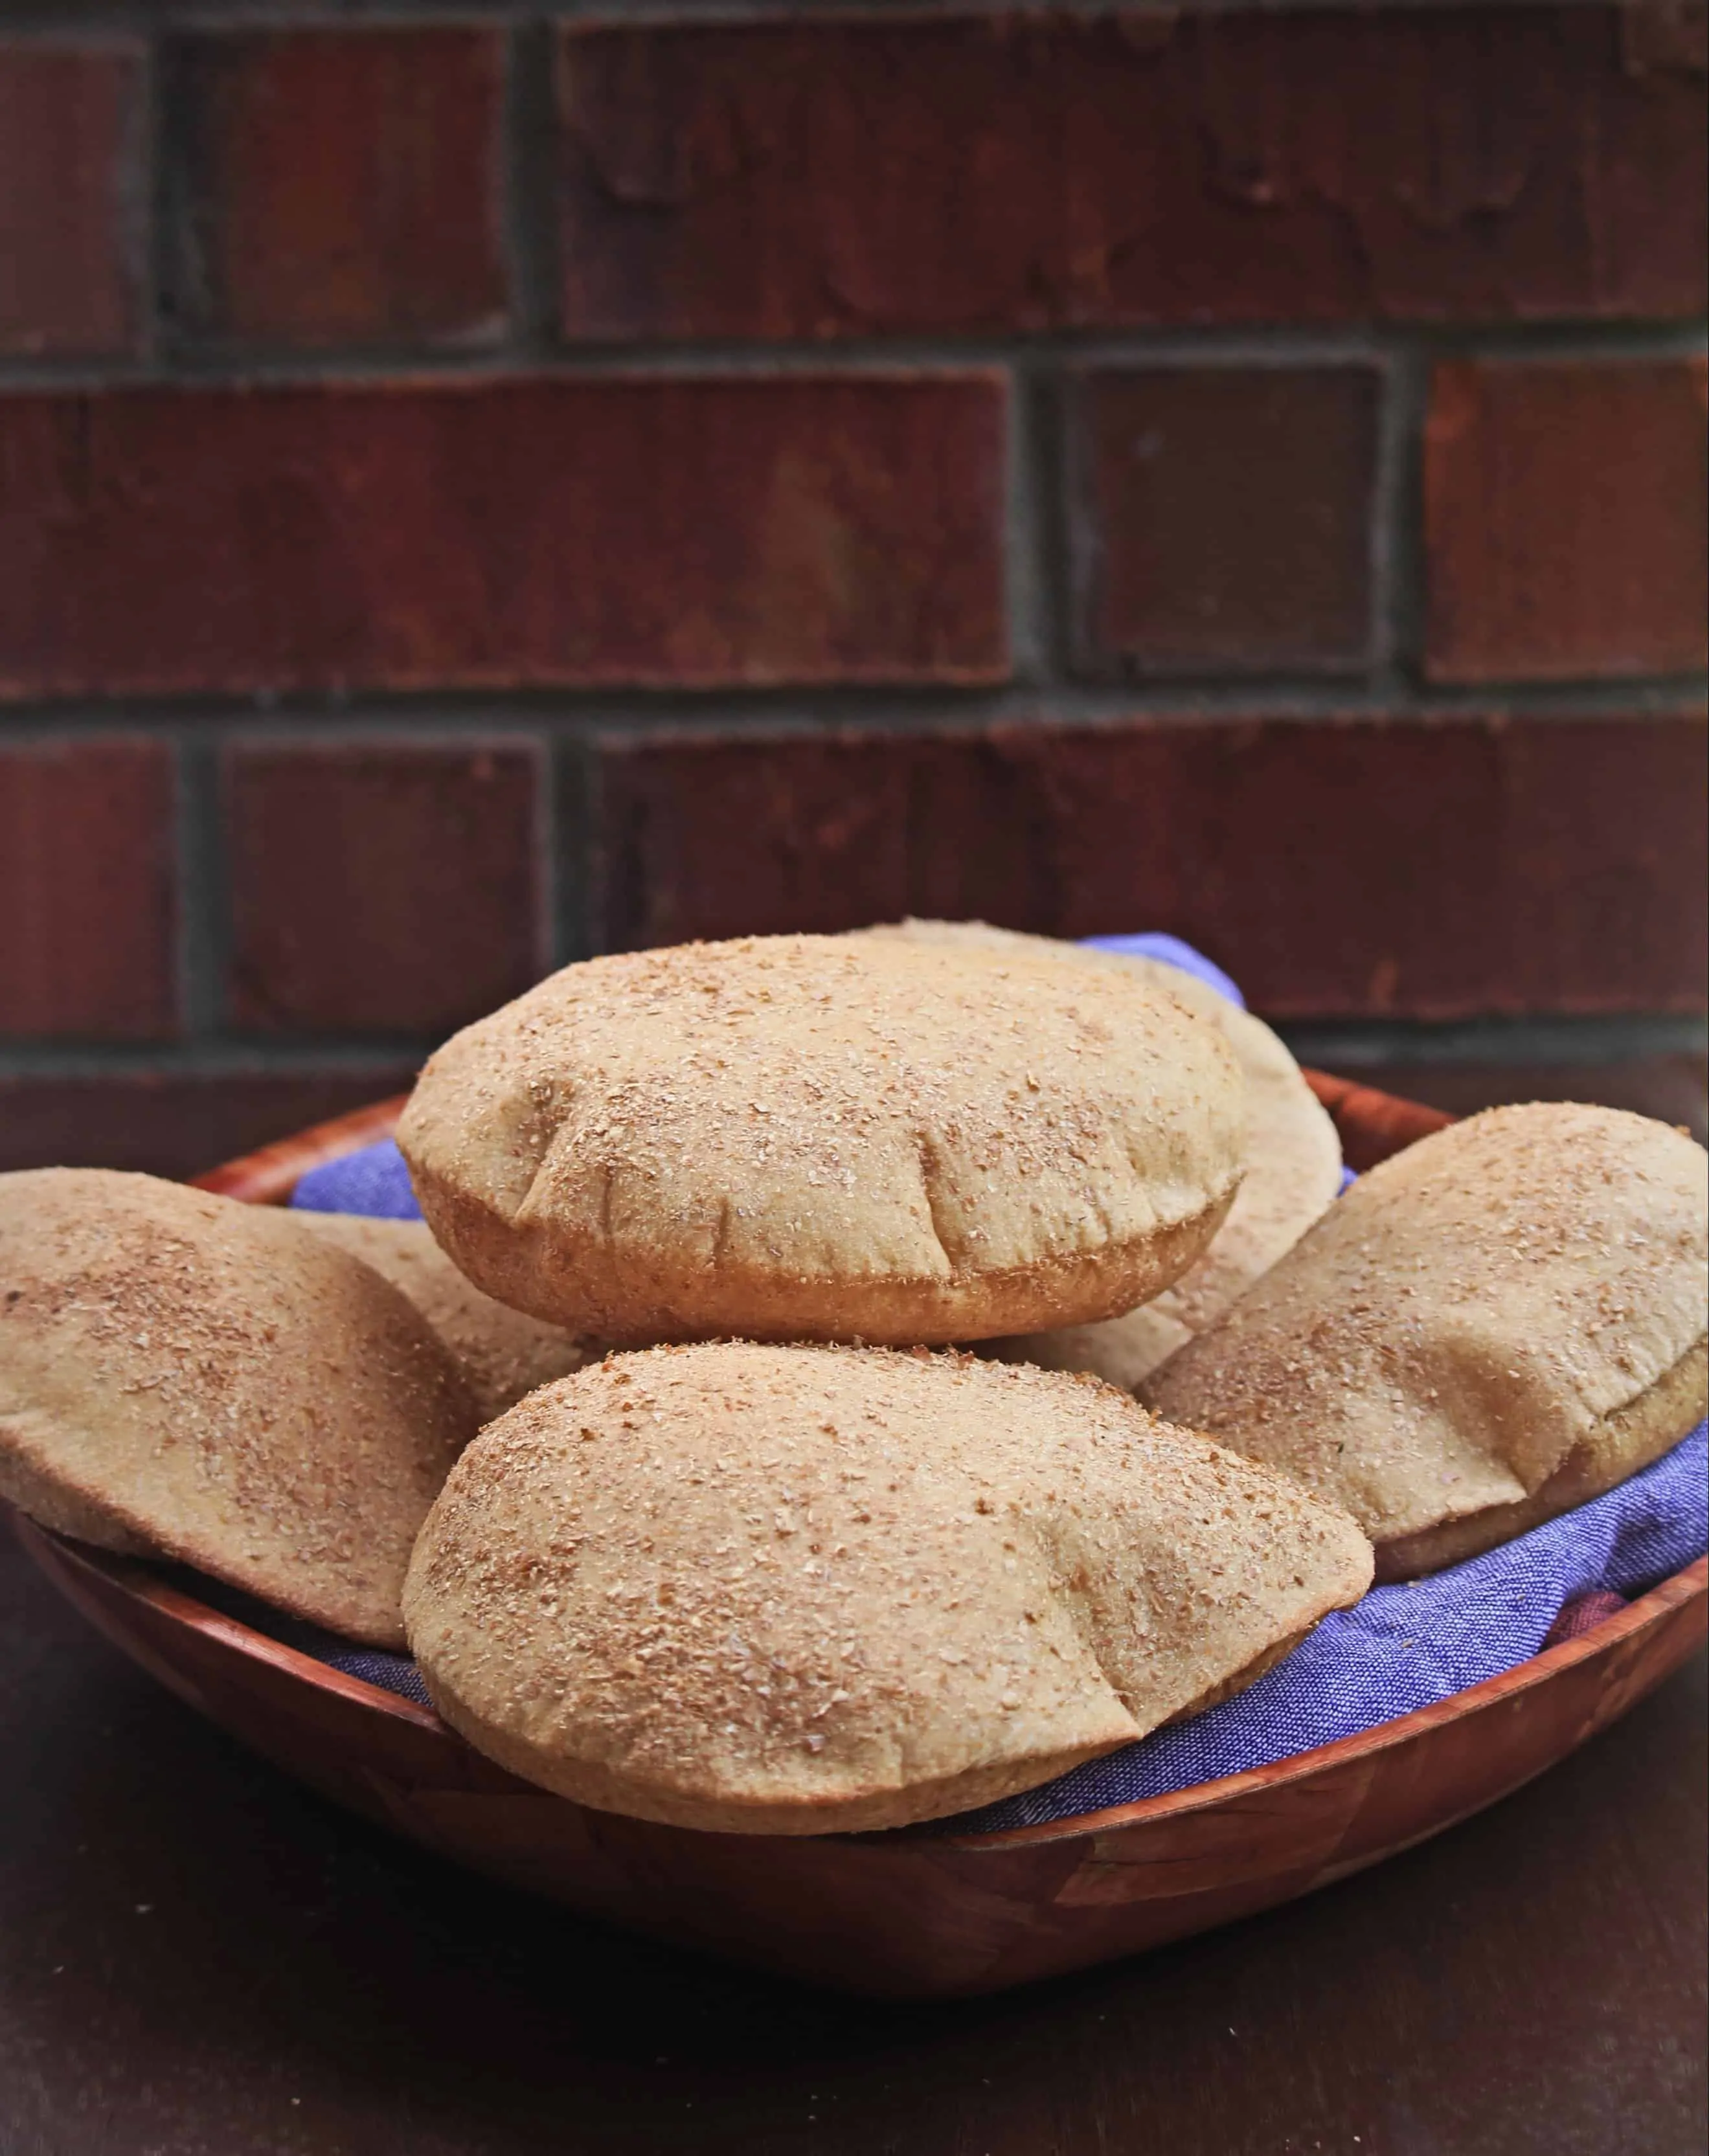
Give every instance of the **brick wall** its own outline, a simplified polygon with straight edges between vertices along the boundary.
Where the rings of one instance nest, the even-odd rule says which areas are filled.
[[[1011,13],[989,7],[575,8],[12,4],[0,18],[0,1165],[62,1156],[185,1169],[404,1082],[424,1045],[569,957],[654,941],[936,911],[1069,934],[1158,926],[1202,942],[1310,1054],[1450,1100],[1480,1062],[1523,1063],[1543,1091],[1618,1057],[1689,1109],[1702,1043],[1705,665],[1704,12],[1673,3]]]

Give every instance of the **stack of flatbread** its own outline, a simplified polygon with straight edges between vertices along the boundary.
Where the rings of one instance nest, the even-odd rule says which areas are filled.
[[[142,1178],[61,1169],[0,1178],[0,1491],[69,1535],[189,1563],[350,1637],[412,1648],[445,1719],[512,1770],[584,1804],[706,1830],[787,1834],[882,1827],[946,1815],[1032,1785],[1246,1686],[1372,1578],[1452,1562],[1633,1472],[1702,1414],[1703,1153],[1677,1132],[1594,1109],[1502,1111],[1427,1141],[1340,1198],[1335,1132],[1280,1042],[1255,1019],[1172,969],[970,925],[913,922],[849,937],[767,937],[605,957],[569,968],[446,1044],[425,1069],[399,1132],[426,1224],[268,1212]]]

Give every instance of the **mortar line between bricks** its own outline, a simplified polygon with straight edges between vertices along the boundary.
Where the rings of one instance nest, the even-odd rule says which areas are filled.
[[[534,855],[535,883],[533,916],[534,964],[540,972],[552,972],[561,962],[559,957],[562,866],[559,811],[558,767],[560,748],[549,729],[539,728],[530,737],[535,759],[530,839]]]
[[[1005,608],[1010,665],[1017,684],[1029,685],[1047,682],[1059,671],[1059,649],[1050,587],[1052,463],[1049,445],[1041,436],[1038,385],[1022,373],[1012,371],[1006,386],[1003,528]]]
[[[165,363],[160,307],[163,255],[167,225],[161,194],[165,129],[161,49],[157,40],[150,39],[139,49],[136,109],[131,119],[132,140],[120,188],[124,257],[132,275],[136,338],[141,365],[157,368]]]
[[[559,305],[559,259],[555,202],[553,73],[548,24],[530,16],[512,22],[506,38],[504,89],[502,110],[502,241],[508,291],[509,350],[518,362],[538,363],[551,356],[555,347]]]
[[[153,227],[149,300],[152,328],[149,379],[171,382],[178,379],[187,354],[194,349],[200,285],[205,273],[193,181],[182,162],[191,155],[187,128],[186,93],[179,59],[168,34],[154,40],[152,63],[155,94],[154,162],[150,197]]]
[[[593,954],[597,946],[593,914],[595,883],[593,858],[597,776],[591,739],[582,728],[564,728],[555,735],[553,762],[557,894],[554,958],[560,966]]]
[[[191,1040],[217,1036],[224,1014],[224,984],[229,945],[229,916],[216,746],[203,732],[176,727],[178,790],[177,839],[179,895],[178,946],[183,1023]]]
[[[1650,320],[1603,324],[1574,321],[1516,326],[1417,324],[1259,325],[952,334],[909,332],[820,341],[703,339],[528,346],[513,337],[488,346],[411,345],[295,348],[177,337],[157,360],[13,355],[0,360],[0,393],[59,390],[66,393],[148,387],[208,390],[278,387],[430,388],[527,379],[627,381],[807,377],[952,376],[1047,361],[1081,368],[1181,366],[1275,367],[1370,364],[1408,347],[1434,357],[1578,360],[1588,365],[1699,358],[1709,346],[1701,323]]]
[[[178,6],[154,0],[0,0],[0,32],[33,35],[100,28],[210,30],[306,27],[351,28],[465,22],[502,28],[544,14],[554,23],[672,28],[739,27],[744,24],[882,25],[896,22],[928,25],[959,18],[1000,18],[1030,13],[1023,0],[557,0],[547,8],[498,0],[249,0],[234,13],[232,0],[188,0]],[[1185,9],[1179,0],[1053,0],[1049,13],[1072,21],[1131,16],[1278,14],[1322,12],[1326,0],[1191,0]],[[1362,0],[1362,13],[1418,13],[1429,0]]]
[[[1709,1023],[1691,1015],[1636,1013],[1573,1016],[1542,1014],[1447,1020],[1271,1019],[1300,1060],[1333,1068],[1390,1063],[1526,1062],[1586,1065],[1702,1053],[1709,1040]],[[234,1034],[202,1040],[152,1044],[0,1040],[0,1079],[126,1076],[221,1077],[373,1071],[388,1075],[401,1064],[417,1065],[435,1044],[431,1038],[409,1036],[260,1038]]]
[[[1426,588],[1423,550],[1423,449],[1428,389],[1428,367],[1417,351],[1402,350],[1392,354],[1384,386],[1371,547],[1377,682],[1398,698],[1417,695],[1423,686]]]
[[[1035,527],[1034,593],[1043,634],[1041,651],[1055,691],[1073,682],[1078,664],[1084,598],[1079,550],[1097,542],[1093,520],[1082,499],[1082,475],[1078,460],[1081,418],[1073,371],[1051,357],[1023,352],[1017,356],[1015,401],[1028,412],[1032,454],[1031,495]]]
[[[747,739],[933,732],[965,737],[993,726],[1056,732],[1155,720],[1186,726],[1302,721],[1552,721],[1559,723],[1701,718],[1709,696],[1709,678],[1693,674],[1593,682],[1413,687],[1309,676],[1018,685],[996,691],[805,685],[771,690],[616,690],[436,692],[274,702],[261,709],[246,699],[116,696],[111,702],[32,701],[0,708],[0,747],[86,734],[320,745],[361,741],[496,743],[508,732],[527,739],[542,725],[566,738],[711,737]]]

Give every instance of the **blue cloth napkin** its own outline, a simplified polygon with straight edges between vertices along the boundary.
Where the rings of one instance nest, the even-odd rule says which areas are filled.
[[[1669,1454],[1615,1490],[1482,1557],[1413,1584],[1375,1588],[1353,1609],[1332,1614],[1277,1667],[1236,1699],[1080,1767],[1037,1789],[914,1831],[962,1834],[1062,1821],[1271,1763],[1404,1716],[1517,1666],[1556,1639],[1573,1636],[1703,1554],[1709,1537],[1709,1424],[1701,1424]],[[424,1706],[430,1703],[418,1667],[405,1655],[358,1647],[247,1602],[238,1614],[328,1665]]]
[[[1619,1487],[1483,1556],[1415,1584],[1375,1588],[1352,1609],[1331,1615],[1275,1669],[1235,1700],[1078,1768],[1037,1789],[915,1831],[956,1834],[1056,1822],[1271,1763],[1392,1720],[1481,1682],[1535,1656],[1550,1639],[1567,1636],[1701,1556],[1709,1543],[1709,1425],[1701,1425],[1666,1455]],[[312,1169],[300,1180],[291,1203],[308,1209],[419,1219],[404,1158],[389,1140]],[[404,1656],[360,1648],[281,1619],[270,1629],[327,1664],[425,1705],[428,1697],[417,1666]],[[1088,939],[1098,947],[1139,952],[1178,964],[1240,1004],[1239,990],[1218,968],[1172,937],[1147,935]]]
[[[394,1141],[387,1138],[308,1170],[298,1180],[290,1202],[293,1207],[317,1211],[341,1212],[388,1219],[420,1219],[421,1215],[404,1158]]]
[[[1040,1788],[943,1823],[938,1831],[990,1830],[1060,1820],[1272,1763],[1405,1715],[1495,1676],[1534,1656],[1585,1597],[1634,1598],[1704,1553],[1709,1537],[1709,1424],[1701,1424],[1670,1453],[1614,1491],[1481,1557],[1413,1584],[1373,1588],[1355,1608],[1331,1615],[1274,1670],[1233,1700],[1078,1768]]]
[[[1123,955],[1150,957],[1192,974],[1240,1008],[1246,1008],[1243,995],[1233,980],[1211,960],[1180,939],[1163,932],[1140,933],[1094,937],[1082,939],[1085,947]]]

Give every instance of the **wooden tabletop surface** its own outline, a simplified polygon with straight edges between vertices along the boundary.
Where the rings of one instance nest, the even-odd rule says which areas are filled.
[[[1124,1965],[1001,1998],[937,2008],[880,2008],[765,1981],[605,1932],[461,1874],[332,1810],[229,1743],[109,1650],[39,1579],[8,1535],[0,1554],[0,2152],[24,2156],[637,2156],[658,2150],[903,2156],[1683,2156],[1705,2143],[1705,1668],[1701,1657],[1603,1737],[1516,1797],[1433,1843],[1290,1907]]]

